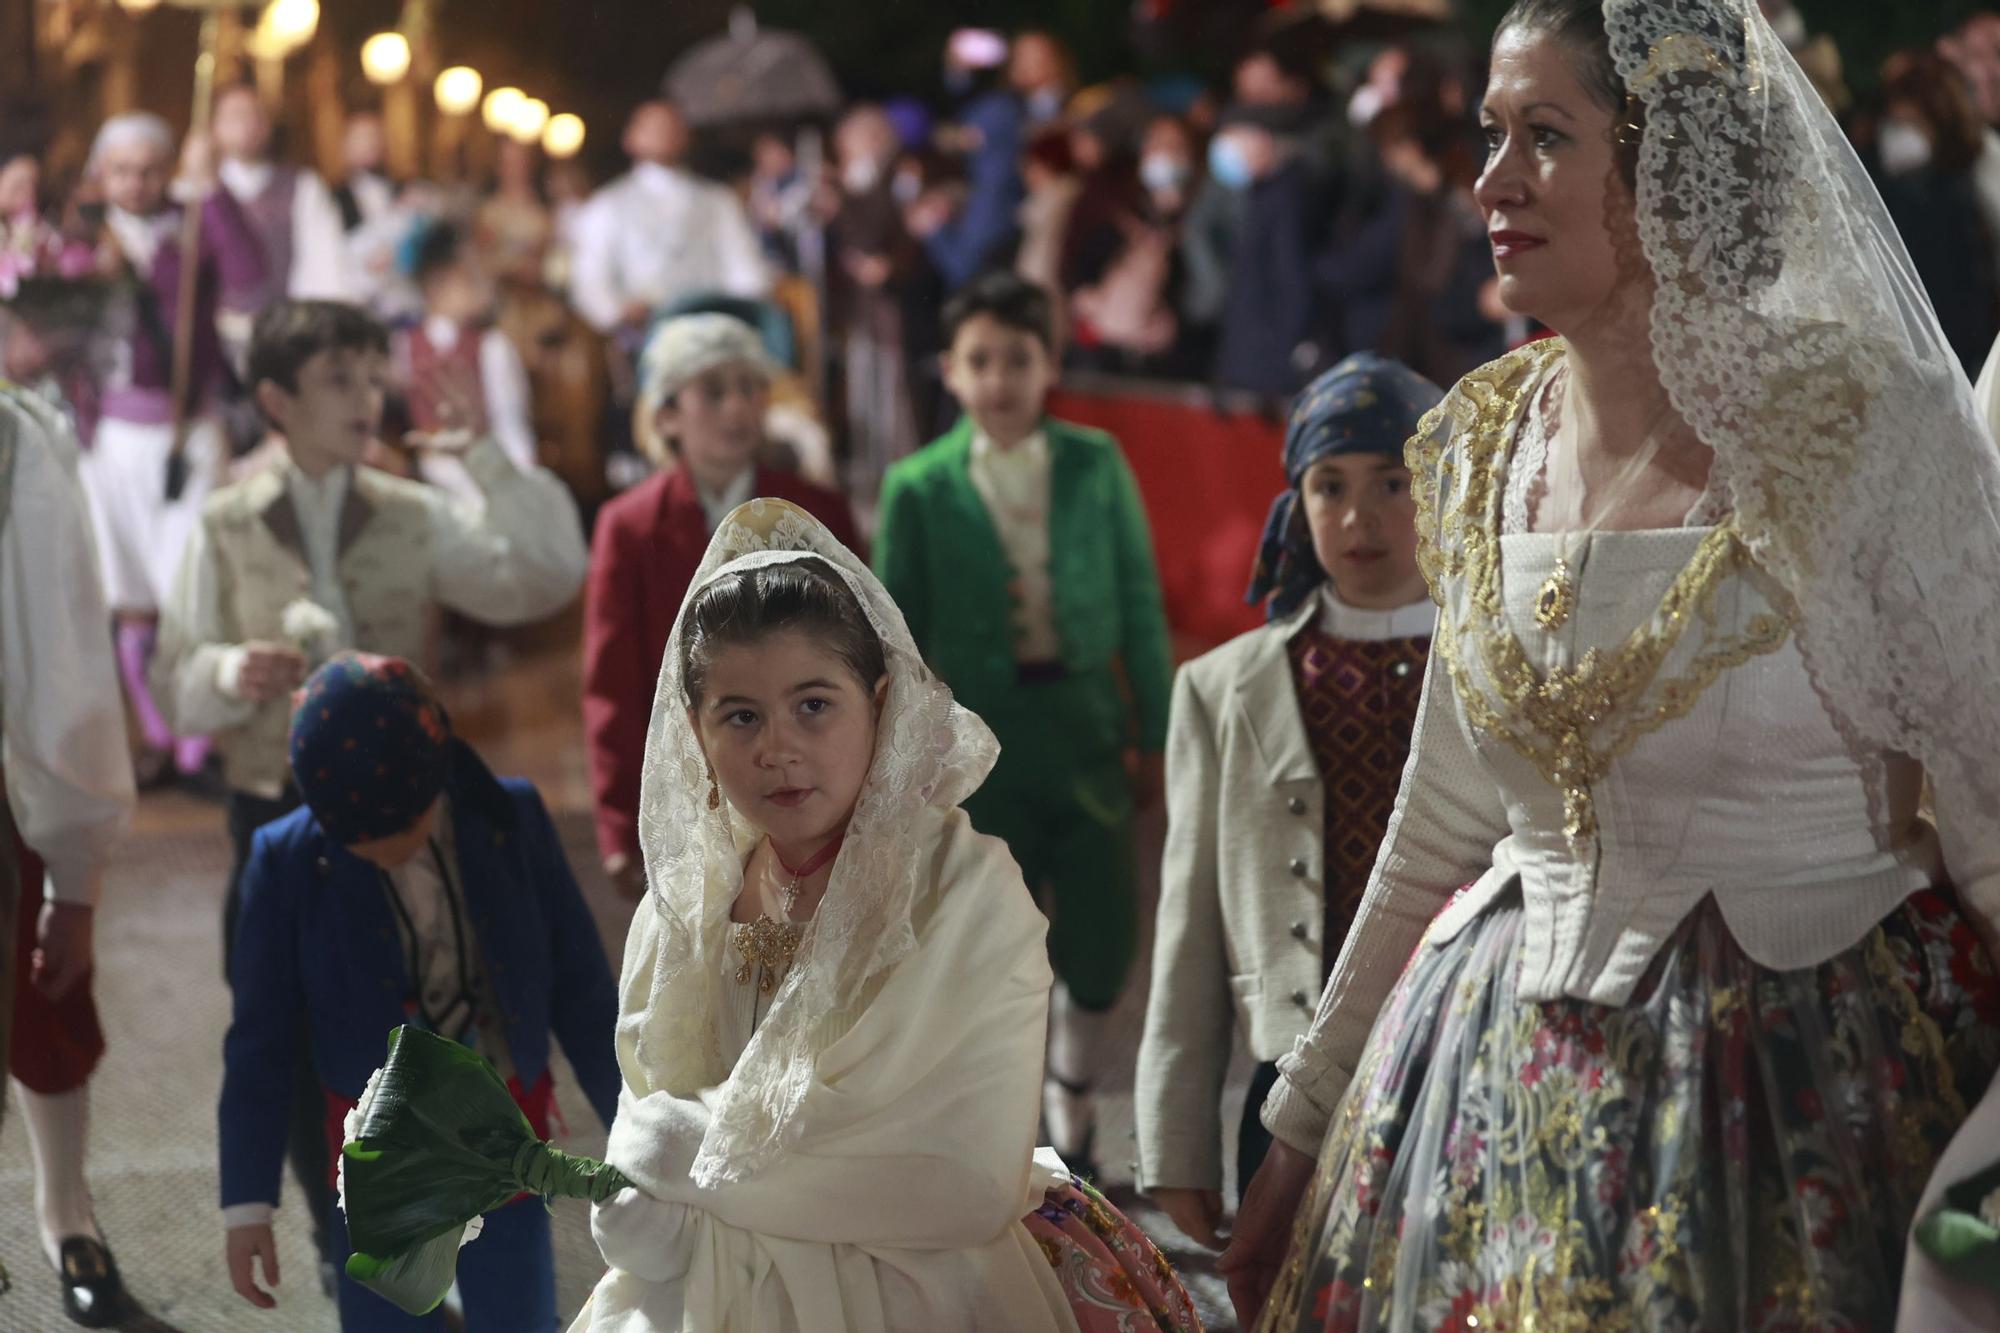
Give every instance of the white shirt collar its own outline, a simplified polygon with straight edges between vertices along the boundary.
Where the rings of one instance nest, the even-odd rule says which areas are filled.
[[[650,193],[669,194],[685,188],[687,181],[686,173],[682,169],[649,162],[635,162],[631,169],[631,179]]]
[[[286,468],[286,485],[289,493],[302,510],[318,516],[337,514],[344,501],[350,478],[351,466],[335,467],[317,479],[309,477],[294,463]]]
[[[261,195],[270,185],[275,175],[275,168],[270,162],[248,162],[226,158],[218,164],[217,175],[232,195],[240,200],[253,199]]]
[[[1434,633],[1437,611],[1435,604],[1427,597],[1401,607],[1383,610],[1357,608],[1342,602],[1329,580],[1320,586],[1313,604],[1317,609],[1312,621],[1323,631],[1333,637],[1363,642],[1400,638],[1429,637]]]
[[[711,494],[690,472],[690,477],[711,533],[719,527],[723,519],[736,508],[754,497],[755,481],[755,467],[746,468],[717,494]]]
[[[462,330],[456,322],[442,316],[432,315],[425,317],[423,331],[426,339],[438,352],[448,353],[455,348],[461,336]]]
[[[1049,449],[1048,439],[1045,430],[1039,428],[1010,448],[1002,447],[983,431],[975,427],[972,443],[972,456],[983,459],[1004,458],[1039,463],[1047,460]]]
[[[135,214],[113,206],[106,212],[106,222],[126,258],[143,274],[149,273],[160,246],[178,218],[177,210],[164,208],[150,215]]]

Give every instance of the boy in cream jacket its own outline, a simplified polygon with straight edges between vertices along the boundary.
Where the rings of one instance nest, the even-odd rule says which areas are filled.
[[[1268,623],[1185,665],[1175,682],[1166,762],[1168,814],[1151,992],[1135,1080],[1140,1185],[1191,1239],[1216,1247],[1223,1210],[1222,1090],[1237,1032],[1258,1064],[1237,1135],[1238,1188],[1252,1177],[1270,1141],[1256,1114],[1275,1077],[1275,1062],[1310,1025],[1324,979],[1362,896],[1400,784],[1421,689],[1435,613],[1416,559],[1415,509],[1402,447],[1442,392],[1399,363],[1360,353],[1327,372],[1301,395],[1289,419],[1283,459],[1291,486],[1274,502],[1248,598],[1266,604]]]

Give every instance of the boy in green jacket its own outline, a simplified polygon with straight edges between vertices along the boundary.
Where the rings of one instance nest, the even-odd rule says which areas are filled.
[[[1133,476],[1110,435],[1048,418],[1043,405],[1055,377],[1052,306],[1044,291],[1009,272],[996,272],[974,281],[946,305],[945,381],[966,412],[953,431],[890,468],[882,492],[874,564],[928,660],[962,703],[989,722],[1003,745],[997,768],[965,806],[979,830],[1004,839],[1051,916],[1050,952],[1061,985],[1054,996],[1044,1111],[1053,1145],[1076,1167],[1089,1170],[1093,1122],[1090,1089],[1104,1017],[1118,999],[1136,951],[1137,917],[1132,815],[1159,799],[1171,680],[1167,630],[1147,524]]]

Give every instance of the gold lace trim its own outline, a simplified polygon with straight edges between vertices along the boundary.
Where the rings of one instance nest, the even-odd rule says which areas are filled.
[[[1720,673],[1783,646],[1791,634],[1792,616],[1778,611],[1754,617],[1739,633],[1707,644],[1679,676],[1661,683],[1655,678],[1695,617],[1713,626],[1713,599],[1722,582],[1753,562],[1730,520],[1712,530],[1667,590],[1655,615],[1636,628],[1617,651],[1589,650],[1576,665],[1540,675],[1506,620],[1500,585],[1498,494],[1516,420],[1543,371],[1564,351],[1558,340],[1530,346],[1465,378],[1444,405],[1427,417],[1409,448],[1420,535],[1420,562],[1441,605],[1443,578],[1462,577],[1473,614],[1462,627],[1442,615],[1433,649],[1443,658],[1468,721],[1528,760],[1564,797],[1566,836],[1580,844],[1598,831],[1592,788],[1641,737],[1688,713]],[[1461,633],[1498,697],[1498,705],[1474,678],[1461,645]],[[1451,505],[1440,509],[1440,492],[1449,487]]]

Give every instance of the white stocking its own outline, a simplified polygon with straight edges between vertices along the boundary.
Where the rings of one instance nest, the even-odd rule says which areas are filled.
[[[1058,984],[1051,995],[1050,1030],[1043,1107],[1044,1118],[1053,1146],[1060,1155],[1080,1155],[1087,1150],[1094,1117],[1090,1088],[1094,1080],[1104,1031],[1108,1025],[1109,1013],[1086,1011],[1076,1005],[1064,987]]]
[[[80,1234],[101,1240],[83,1170],[88,1128],[88,1087],[57,1094],[39,1094],[28,1089],[17,1080],[9,1080],[22,1110],[35,1171],[36,1203],[44,1250],[52,1266],[59,1266],[60,1241]]]

